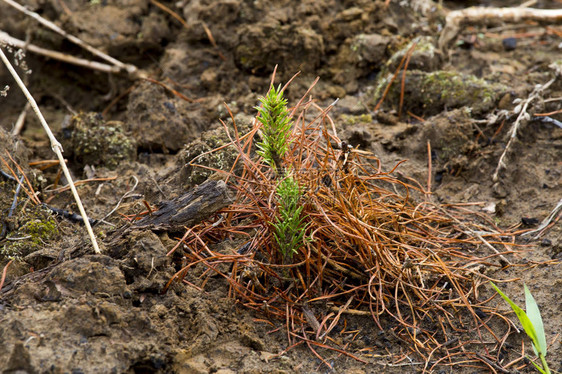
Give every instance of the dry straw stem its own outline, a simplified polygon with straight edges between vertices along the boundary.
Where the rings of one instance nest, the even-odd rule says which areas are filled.
[[[255,152],[254,135],[259,127],[257,120],[250,136],[228,135],[239,153],[238,166],[227,176],[231,187],[237,191],[236,203],[220,212],[222,219],[216,217],[191,228],[181,240],[187,250],[184,260],[186,265],[174,276],[203,289],[212,272],[224,277],[230,285],[230,294],[248,307],[285,323],[290,346],[306,344],[318,358],[318,347],[339,353],[347,348],[336,344],[331,335],[339,331],[336,326],[347,310],[369,314],[378,328],[392,323],[395,338],[405,342],[404,350],[410,349],[426,360],[439,354],[449,366],[459,361],[479,362],[469,355],[470,332],[492,340],[500,347],[504,337],[496,336],[486,322],[498,313],[479,297],[478,290],[490,277],[474,269],[500,268],[499,259],[513,254],[513,233],[486,229],[488,223],[462,207],[443,207],[423,201],[425,191],[418,183],[394,175],[401,162],[387,170],[372,154],[351,148],[334,134],[328,110],[317,109],[314,101],[302,99],[291,111],[294,125],[284,161],[303,190],[302,202],[307,239],[297,248],[290,263],[286,264],[276,245],[273,224],[280,213],[275,191],[278,183],[271,168]],[[311,317],[310,312],[327,304],[339,311]],[[224,241],[237,244],[230,250],[213,245]],[[202,275],[200,281],[190,270],[195,268]],[[310,343],[315,336],[322,342],[320,346]],[[487,318],[476,312],[476,307],[487,312]],[[451,342],[451,336],[459,336],[459,342]]]
[[[52,22],[47,20],[38,14],[27,9],[13,0],[0,0],[11,6],[17,10],[34,19],[43,25],[74,43],[87,50],[94,55],[97,56],[115,66],[121,70],[127,72],[130,76],[135,78],[139,76],[144,77],[144,73],[133,65],[123,63],[120,61],[89,45],[78,38],[68,33]]]
[[[29,110],[30,106],[29,102],[27,102],[15,123],[14,127],[11,132],[13,136],[15,136],[19,135],[24,125],[28,110]]]
[[[525,236],[533,234],[538,233],[533,239],[538,239],[542,234],[545,229],[554,221],[555,223],[559,219],[562,211],[562,199],[560,199],[556,206],[551,212],[541,223],[537,229],[532,230],[521,235]]]
[[[519,127],[524,123],[528,122],[531,118],[531,116],[528,112],[529,106],[533,101],[541,100],[543,92],[551,86],[555,81],[559,73],[555,71],[555,77],[542,85],[536,85],[530,95],[525,100],[519,101],[519,104],[514,108],[513,113],[518,115],[509,132],[509,140],[501,155],[494,173],[492,177],[493,182],[498,182],[499,178],[499,173],[506,168],[506,164],[504,160],[508,152],[516,138]]]
[[[439,47],[442,51],[446,50],[449,44],[457,35],[464,24],[484,23],[492,21],[497,22],[514,22],[535,21],[543,23],[553,23],[562,22],[562,9],[538,9],[521,7],[507,8],[481,7],[470,7],[470,8],[459,10],[449,12],[446,17],[446,24],[442,32],[438,43]]]
[[[122,71],[120,67],[76,57],[56,51],[43,48],[37,46],[15,38],[4,32],[0,31],[0,42],[3,42],[12,46],[18,48],[47,57],[75,65],[85,67],[94,70],[102,71],[103,72],[116,74]]]
[[[49,126],[43,116],[36,102],[17,73],[4,53],[3,49],[0,46],[0,57],[8,69],[27,99],[37,116],[48,136],[50,140],[52,149],[58,157],[60,164],[67,179],[73,195],[78,206],[80,212],[82,216],[93,246],[96,253],[101,253],[94,234],[90,225],[89,220],[73,182],[69,171],[64,160],[62,153],[63,149],[61,145],[54,136]]]

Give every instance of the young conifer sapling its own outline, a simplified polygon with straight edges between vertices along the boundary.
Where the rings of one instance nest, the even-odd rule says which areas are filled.
[[[259,113],[258,121],[262,124],[262,141],[257,144],[258,150],[257,152],[272,169],[278,178],[284,164],[284,159],[290,144],[290,138],[292,125],[287,107],[287,101],[284,97],[280,85],[277,89],[272,86],[267,95],[259,99],[262,105],[256,108]],[[300,203],[302,192],[297,180],[294,176],[290,167],[286,167],[283,176],[276,189],[278,208],[278,215],[272,225],[274,229],[274,238],[283,257],[284,262],[291,261],[293,256],[305,239],[306,225],[304,221],[306,217],[302,216],[303,207]]]

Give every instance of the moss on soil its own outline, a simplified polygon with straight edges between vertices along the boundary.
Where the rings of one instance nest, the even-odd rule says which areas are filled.
[[[216,172],[206,168],[202,168],[188,164],[191,162],[211,168],[226,171],[228,172],[239,154],[236,148],[233,146],[226,147],[216,152],[207,153],[230,142],[230,140],[222,127],[201,134],[201,139],[198,139],[185,146],[180,153],[180,160],[184,165],[181,169],[181,175],[182,185],[191,186],[202,183],[208,178]],[[244,115],[240,115],[234,118],[240,135],[241,136],[250,130],[252,122],[251,118]]]
[[[345,126],[351,126],[356,125],[362,123],[372,123],[373,121],[373,117],[369,114],[353,115],[341,114],[340,119]]]
[[[490,109],[494,106],[497,99],[506,91],[506,87],[500,84],[488,82],[472,75],[446,71],[424,72],[415,70],[406,72],[404,92],[404,109],[419,115],[434,115],[445,109],[451,109],[466,106],[470,106],[472,112],[479,113]],[[400,76],[394,82],[385,99],[385,105],[390,105],[395,107],[399,105],[401,89]],[[391,74],[379,80],[374,96],[375,102],[379,100],[386,87],[392,78]]]
[[[98,113],[80,113],[72,118],[69,125],[63,129],[63,135],[62,140],[65,150],[69,152],[77,162],[83,165],[94,165],[99,166],[103,165],[110,169],[115,169],[121,162],[135,159],[137,146],[134,140],[123,132],[123,123],[116,121],[112,121],[106,122]]]
[[[0,256],[12,258],[22,258],[35,251],[44,247],[47,242],[55,240],[61,236],[55,219],[51,213],[47,208],[40,206],[32,206],[24,209],[17,214],[15,220],[20,222],[19,227],[8,234],[6,243],[0,249]]]

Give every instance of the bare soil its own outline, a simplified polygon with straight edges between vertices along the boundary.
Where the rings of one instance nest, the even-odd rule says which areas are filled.
[[[166,256],[183,233],[135,229],[117,241],[104,240],[129,217],[147,210],[143,200],[152,205],[180,196],[213,174],[185,165],[189,160],[226,142],[219,119],[228,120],[227,103],[243,133],[250,126],[259,97],[267,91],[273,69],[278,64],[277,83],[284,83],[299,70],[301,74],[286,90],[291,105],[296,102],[318,75],[321,79],[311,94],[324,107],[339,98],[332,115],[341,134],[353,145],[374,153],[388,169],[407,158],[397,172],[428,185],[428,141],[432,158],[431,181],[435,201],[443,203],[476,203],[472,209],[485,210],[502,227],[536,228],[562,198],[562,128],[533,115],[561,110],[562,76],[528,108],[532,119],[521,126],[497,181],[492,179],[516,116],[489,122],[490,116],[514,109],[516,98],[526,99],[537,84],[544,84],[556,75],[550,65],[560,60],[561,26],[532,23],[473,25],[464,27],[453,45],[443,53],[435,49],[447,10],[477,5],[514,6],[519,2],[495,0],[435,3],[431,1],[378,1],[245,1],[239,0],[162,2],[187,21],[187,28],[149,0],[108,1],[22,0],[25,5],[76,36],[120,60],[135,65],[192,100],[187,101],[154,83],[105,74],[28,53],[24,60],[29,70],[24,79],[63,145],[75,179],[101,178],[81,185],[78,190],[91,217],[107,221],[94,227],[103,247],[101,255],[94,255],[83,226],[35,206],[22,191],[14,216],[7,217],[17,183],[0,178],[0,216],[7,233],[0,240],[0,269],[12,259],[0,296],[0,370],[4,373],[285,373],[294,372],[381,373],[422,372],[425,363],[413,354],[396,364],[397,352],[409,352],[392,334],[392,324],[379,330],[369,317],[348,316],[332,338],[368,365],[330,351],[320,351],[331,369],[301,345],[280,355],[289,345],[282,321],[265,321],[263,316],[245,309],[228,295],[228,284],[218,277],[210,279],[202,290],[176,283],[165,293],[161,292],[179,267],[177,259]],[[515,266],[486,273],[496,279],[517,279],[501,286],[520,306],[523,302],[523,282],[528,285],[540,306],[550,347],[548,357],[552,370],[562,371],[562,265],[554,260],[562,258],[562,225],[558,222],[538,237],[519,238],[525,252],[509,259]],[[28,163],[54,159],[46,136],[30,110],[21,137],[8,135],[26,103],[3,65],[0,69],[0,87],[11,86],[7,97],[0,97],[0,155],[7,160],[6,150],[22,166],[42,201],[54,208],[77,211],[69,191],[59,189],[56,166],[42,171]],[[91,59],[90,55],[1,2],[0,30],[44,47]],[[403,108],[399,114],[400,74],[379,111],[373,112],[381,93],[412,39],[422,37],[409,63]],[[529,356],[533,353],[524,334],[512,333],[496,364],[501,366],[520,358],[522,340]],[[199,160],[214,168],[227,169],[237,155],[227,149]],[[494,372],[499,368],[449,366],[445,360],[433,370],[440,373]],[[534,372],[523,359],[504,372]],[[538,1],[533,8],[561,8],[562,1]],[[484,298],[494,294],[488,286],[480,291]],[[561,112],[549,117],[562,121]],[[351,342],[348,331],[358,331]],[[486,355],[486,343],[477,348]]]

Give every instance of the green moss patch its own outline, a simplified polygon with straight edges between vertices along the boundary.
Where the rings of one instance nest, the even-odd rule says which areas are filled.
[[[444,110],[468,106],[475,113],[481,113],[492,109],[500,95],[506,91],[506,87],[502,85],[488,82],[475,76],[446,71],[424,72],[415,70],[406,72],[404,92],[404,110],[409,110],[418,115],[434,115]],[[400,75],[393,84],[385,100],[384,105],[398,108],[401,90]],[[393,76],[389,75],[379,81],[374,97],[378,101]]]
[[[136,159],[137,146],[133,138],[126,135],[123,130],[123,123],[116,121],[112,121],[106,122],[98,113],[82,113],[73,117],[68,125],[63,128],[62,141],[65,151],[71,155],[75,161],[83,165],[105,166],[110,169],[114,169],[122,162]]]
[[[48,209],[40,206],[31,206],[19,212],[14,220],[18,222],[13,223],[17,228],[8,233],[6,242],[0,249],[0,254],[5,257],[14,258],[22,258],[43,247],[49,242],[58,239],[60,235],[56,220]]]

